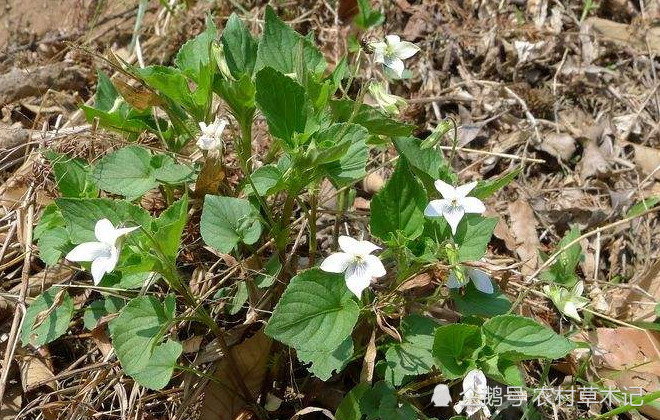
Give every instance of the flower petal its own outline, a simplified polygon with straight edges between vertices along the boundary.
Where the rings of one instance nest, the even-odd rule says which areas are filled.
[[[207,127],[206,123],[204,122],[199,122],[198,124],[200,129],[202,132],[206,131]]]
[[[443,213],[444,209],[449,203],[449,201],[444,199],[437,200],[432,200],[427,206],[424,211],[425,216],[430,217],[444,217]]]
[[[380,249],[382,248],[378,246],[369,241],[363,240],[362,241],[358,241],[358,246],[360,250],[363,255],[367,255],[370,254],[375,251]]]
[[[384,42],[377,42],[371,44],[371,48],[373,49],[374,53],[374,62],[383,64],[384,63],[386,48],[387,50],[387,44]]]
[[[347,253],[342,252],[338,252],[332,254],[325,259],[320,265],[320,269],[327,272],[336,273],[341,273],[345,271],[348,267],[354,260],[353,256]]]
[[[584,291],[584,285],[583,281],[578,281],[574,286],[571,292],[572,295],[575,296],[582,296],[582,295]]]
[[[392,47],[397,47],[400,43],[400,37],[397,35],[387,35],[385,38],[388,45]]]
[[[459,204],[463,209],[465,213],[476,213],[480,214],[485,212],[486,208],[482,201],[475,197],[465,197],[460,199],[459,200]]]
[[[360,246],[360,241],[357,240],[349,236],[341,235],[338,239],[338,243],[341,250],[347,253],[354,255],[359,255],[363,252]]]
[[[65,258],[70,261],[75,262],[88,261],[92,261],[100,257],[106,257],[110,255],[110,246],[107,244],[99,242],[86,242],[77,246],[68,253]]]
[[[460,400],[457,404],[454,405],[454,409],[457,414],[460,414],[466,406],[466,402],[464,400]]]
[[[198,138],[198,139],[196,143],[197,147],[203,150],[214,150],[218,148],[219,148],[220,143],[215,137],[207,135],[203,135]]]
[[[446,285],[450,288],[452,289],[459,288],[463,286],[463,284],[461,284],[456,276],[453,272],[450,272]]]
[[[490,294],[494,293],[494,288],[492,284],[491,280],[488,274],[478,269],[472,269],[468,268],[467,271],[469,276],[477,289],[483,293]]]
[[[565,303],[563,309],[562,307],[562,311],[566,316],[571,318],[579,322],[581,321],[581,319],[577,311],[577,309],[573,302],[569,302],[571,301]]]
[[[413,43],[406,41],[401,41],[395,48],[395,53],[400,59],[404,60],[411,57],[417,53],[421,49]]]
[[[116,229],[115,233],[117,238],[118,238],[134,231],[140,228],[140,226],[134,226],[136,227],[132,227],[120,228]]]
[[[456,187],[456,191],[457,197],[466,197],[476,186],[478,181],[474,181],[467,184],[461,185],[463,186]]]
[[[95,225],[95,235],[98,241],[109,244],[114,244],[116,239],[115,232],[115,228],[112,222],[106,218],[97,221]]]
[[[477,394],[477,397],[487,397],[488,390],[486,377],[482,371],[478,369],[474,369],[468,372],[463,381],[463,389],[465,393],[469,390],[473,390]]]
[[[117,264],[118,260],[118,249],[113,247],[111,250],[110,255],[106,257],[100,257],[96,259],[92,262],[91,269],[93,280],[95,285],[98,285],[106,273],[113,271]]]
[[[405,67],[405,66],[402,60],[395,56],[391,57],[385,56],[384,65],[390,68],[398,78],[402,77]]]
[[[377,278],[382,277],[386,275],[386,271],[384,266],[381,260],[377,256],[373,255],[368,255],[364,257],[367,269],[371,276]]]
[[[366,264],[353,264],[346,269],[345,278],[346,284],[349,290],[353,293],[359,298],[361,297],[361,292],[365,289],[370,285],[372,276],[367,268]]]
[[[443,210],[443,215],[452,229],[452,234],[456,235],[456,229],[459,224],[465,213],[464,209],[462,207],[446,205]]]
[[[213,132],[214,137],[219,138],[222,134],[228,122],[226,119],[216,119],[214,123],[214,134]]]
[[[452,185],[448,184],[441,180],[436,180],[434,183],[435,187],[440,193],[444,199],[452,200],[457,197],[456,190]]]

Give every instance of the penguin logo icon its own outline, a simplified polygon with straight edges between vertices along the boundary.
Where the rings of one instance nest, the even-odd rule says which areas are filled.
[[[443,384],[438,384],[434,389],[432,399],[432,403],[437,407],[448,407],[452,401],[449,390],[447,385]]]

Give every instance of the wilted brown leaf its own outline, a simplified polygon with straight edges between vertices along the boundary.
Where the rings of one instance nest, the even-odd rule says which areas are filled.
[[[519,199],[508,205],[508,209],[510,217],[511,229],[516,239],[516,253],[523,263],[521,267],[521,272],[525,275],[530,275],[536,269],[538,262],[537,250],[541,246],[536,231],[536,221],[532,207],[525,200]]]
[[[578,167],[579,172],[584,179],[592,177],[597,177],[605,175],[609,172],[609,164],[600,148],[595,141],[590,140],[585,143],[583,155]]]
[[[247,404],[239,397],[240,393],[239,387],[234,383],[232,370],[227,358],[223,357],[216,365],[214,376],[222,385],[215,382],[209,382],[205,389],[205,395],[201,410],[200,420],[220,419],[233,420]],[[260,390],[266,373],[268,357],[272,343],[271,339],[260,330],[252,337],[232,348],[233,358],[236,362],[236,368],[250,391],[255,397]],[[236,391],[228,392],[227,388]]]
[[[593,32],[605,40],[621,44],[627,46],[631,46],[644,53],[650,51],[655,54],[660,53],[660,27],[650,27],[624,24],[596,17],[592,17],[585,20],[584,24],[591,26]]]
[[[373,376],[377,351],[376,345],[375,343],[376,331],[375,328],[372,332],[365,354],[363,361],[363,364],[360,376],[360,382],[372,383]]]
[[[57,386],[54,380],[50,382],[50,380],[55,378],[55,375],[41,358],[20,347],[16,351],[16,357],[19,366],[21,377],[21,381],[24,392],[29,392],[41,386],[47,386],[54,390],[55,390]]]
[[[575,140],[571,135],[564,133],[559,133],[551,132],[544,136],[542,143],[537,147],[541,150],[549,154],[562,161],[567,161],[572,157],[576,150]]]
[[[153,106],[157,106],[161,104],[160,98],[152,91],[146,88],[138,86],[139,87],[134,87],[119,79],[115,79],[113,83],[122,96],[130,105],[139,110],[143,110]]]
[[[208,157],[198,176],[195,186],[194,197],[201,198],[208,194],[217,194],[219,191],[222,184],[225,179],[225,171],[221,159]]]
[[[633,145],[635,154],[634,159],[635,163],[645,175],[653,174],[653,176],[656,180],[660,180],[660,150],[653,148],[630,143]]]
[[[613,315],[636,321],[642,321],[653,322],[656,317],[654,308],[656,302],[660,302],[660,261],[654,261],[647,270],[638,277],[634,278],[631,285],[638,286],[618,289],[613,294],[611,300]]]
[[[660,387],[660,334],[648,331],[632,328],[620,327],[618,328],[599,328],[595,331],[583,332],[577,335],[576,339],[588,342],[594,350],[593,361],[596,374],[603,380],[605,385],[622,390],[628,389],[637,394],[636,388],[642,388],[642,395],[657,391]],[[641,411],[656,418],[660,413],[658,409],[650,405],[644,407]]]

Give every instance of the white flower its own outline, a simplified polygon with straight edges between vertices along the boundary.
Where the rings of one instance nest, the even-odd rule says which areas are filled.
[[[117,241],[120,237],[129,233],[139,228],[139,226],[127,228],[115,228],[112,223],[107,219],[100,219],[95,226],[95,236],[99,242],[86,242],[77,246],[66,255],[66,259],[73,262],[87,261],[91,261],[91,272],[95,284],[98,284],[106,273],[113,271],[117,264],[119,256],[119,250],[117,246]]]
[[[475,369],[469,372],[465,377],[462,384],[463,387],[462,400],[457,403],[454,408],[457,413],[461,413],[465,409],[467,416],[470,417],[480,411],[482,411],[486,417],[490,417],[490,411],[485,403],[488,397],[488,388],[486,378],[482,371]]]
[[[474,268],[468,267],[461,267],[464,272],[473,283],[478,290],[489,295],[495,292],[490,278],[484,271]],[[453,269],[449,276],[447,284],[448,288],[458,288],[463,287],[466,283],[466,279],[459,279],[462,273],[457,274]]]
[[[360,299],[362,291],[370,285],[372,278],[383,277],[386,273],[384,266],[378,257],[370,254],[381,248],[368,241],[359,241],[347,236],[340,236],[338,240],[340,248],[343,252],[339,252],[332,254],[323,261],[320,267],[323,271],[335,273],[340,273],[345,272],[345,279],[348,289]]]
[[[563,287],[556,285],[545,285],[543,289],[545,293],[552,301],[559,311],[566,316],[580,322],[581,320],[577,310],[583,308],[589,303],[588,299],[582,296],[584,289],[584,285],[582,281],[578,281],[570,291]]]
[[[216,118],[212,124],[208,125],[203,122],[199,122],[199,126],[201,131],[201,134],[196,144],[201,150],[212,150],[219,149],[223,146],[222,135],[223,131],[228,122],[227,120]]]
[[[371,46],[373,48],[375,56],[374,61],[377,63],[381,63],[392,70],[398,78],[402,77],[405,67],[403,60],[412,57],[421,49],[409,41],[401,41],[399,36],[395,35],[387,35],[384,41],[372,43]]]
[[[400,112],[400,108],[405,107],[407,104],[403,98],[389,93],[385,85],[380,83],[370,83],[368,88],[371,95],[377,103],[381,110],[390,115],[398,115]]]
[[[440,180],[435,180],[435,188],[441,193],[443,199],[437,200],[433,200],[429,203],[424,212],[427,217],[445,217],[452,230],[452,234],[456,234],[457,227],[463,217],[467,213],[476,213],[480,214],[485,211],[485,207],[481,200],[475,197],[468,197],[467,194],[477,185],[476,181],[458,187],[454,187]]]

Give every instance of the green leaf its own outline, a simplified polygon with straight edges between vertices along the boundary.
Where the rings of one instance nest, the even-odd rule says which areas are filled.
[[[186,165],[178,164],[170,156],[162,154],[151,157],[150,164],[154,170],[153,173],[155,179],[162,183],[174,185],[183,183],[192,180],[194,173],[194,169]]]
[[[241,311],[247,301],[249,296],[247,286],[245,282],[238,282],[236,287],[236,291],[231,299],[227,304],[227,310],[230,315],[234,315]]]
[[[85,328],[91,330],[95,328],[101,318],[109,314],[118,312],[126,303],[124,299],[112,296],[108,296],[107,298],[93,301],[85,310],[83,320]]]
[[[330,179],[336,187],[343,187],[363,178],[366,174],[366,166],[369,155],[369,150],[365,141],[358,141],[350,146],[344,155],[338,161],[325,165],[325,169]]]
[[[500,290],[496,288],[493,294],[488,294],[478,291],[473,283],[469,282],[465,287],[463,292],[456,290],[452,290],[451,295],[455,302],[458,310],[464,317],[475,315],[477,316],[488,317],[505,314],[511,309],[511,303],[507,297]]]
[[[386,241],[399,230],[409,239],[414,239],[422,233],[424,224],[424,209],[426,205],[426,195],[422,187],[411,172],[405,160],[399,160],[392,176],[386,184],[373,198],[371,202],[371,208],[372,216],[370,224],[372,234]]]
[[[333,372],[340,372],[348,363],[353,355],[354,348],[352,338],[349,336],[340,344],[338,348],[331,351],[321,350],[315,350],[309,351],[299,350],[297,353],[299,359],[306,363],[312,363],[308,370],[320,379],[326,382],[333,374]]]
[[[265,330],[266,334],[298,350],[307,351],[317,351],[321,350],[334,351],[350,335],[359,315],[359,308],[345,284],[343,274],[326,273],[317,268],[313,268],[300,273],[293,278],[278,303],[271,317]]]
[[[216,64],[211,55],[211,45],[216,39],[217,35],[217,31],[210,16],[207,16],[205,31],[182,45],[177,54],[174,61],[177,67],[188,77],[197,83],[198,90],[201,85],[206,85],[202,88],[208,89],[214,72],[210,69],[215,69]]]
[[[512,386],[525,386],[522,374],[519,367],[517,366],[515,362],[501,358],[497,354],[478,364],[479,368],[489,377],[501,383]]]
[[[414,420],[418,417],[409,402],[405,401],[399,401],[395,390],[387,384],[383,382],[377,382],[373,387],[364,393],[360,401],[360,410],[370,420],[382,419],[393,420]]]
[[[511,182],[520,174],[521,170],[522,169],[518,168],[501,176],[497,178],[490,180],[483,181],[479,181],[477,185],[470,195],[478,198],[483,200],[483,199],[487,198],[495,193],[500,190]]]
[[[566,272],[574,272],[582,256],[582,249],[580,243],[576,242],[570,246],[558,257],[558,261],[562,266]],[[570,230],[558,244],[558,249],[561,249],[567,246],[572,242],[577,240],[580,235],[580,230],[577,225],[573,225]]]
[[[498,354],[512,360],[526,360],[539,358],[556,359],[563,357],[577,346],[564,337],[557,334],[549,328],[541,325],[531,319],[515,315],[501,315],[493,318],[485,322],[482,327],[482,333],[488,345]]]
[[[255,102],[256,88],[250,76],[245,75],[237,80],[227,80],[220,78],[216,78],[214,82],[214,91],[226,102],[234,116],[242,127],[252,124],[255,111]]]
[[[481,335],[478,326],[463,324],[451,324],[440,327],[436,329],[433,347],[433,354],[440,364],[444,375],[450,379],[460,378],[471,369],[474,368],[475,353],[481,348],[482,344]]]
[[[137,289],[142,288],[147,280],[153,273],[145,270],[145,271],[136,272],[132,272],[122,271],[121,276],[115,286],[122,289]],[[101,286],[104,285],[102,280]]]
[[[455,237],[455,242],[459,245],[458,256],[460,262],[469,261],[478,261],[484,256],[486,249],[498,220],[497,218],[486,218],[476,215],[466,215],[459,225]]]
[[[90,173],[90,168],[86,161],[81,159],[73,158],[48,150],[45,154],[50,161],[52,166],[56,184],[63,197],[87,198],[85,197],[93,198],[98,196],[98,189]]]
[[[346,394],[337,408],[335,415],[335,420],[362,420],[362,412],[360,408],[360,401],[365,393],[370,389],[369,383],[362,382],[357,385]]]
[[[347,142],[349,145],[346,151],[340,155],[339,159],[333,162],[323,165],[324,169],[335,185],[341,187],[360,179],[366,175],[366,166],[369,155],[369,151],[366,144],[369,135],[366,129],[356,124],[349,124],[342,123],[335,124],[317,134],[318,138],[323,139],[327,142],[333,139],[338,143]]]
[[[155,231],[154,238],[163,253],[168,257],[174,260],[178,253],[182,234],[187,221],[188,201],[187,195],[184,195],[182,198],[174,203],[163,212],[154,222]]]
[[[183,349],[182,345],[178,342],[170,340],[155,347],[150,357],[142,369],[140,369],[131,375],[137,382],[148,389],[157,390],[164,388],[170,381],[174,368],[177,366],[176,361],[182,353]]]
[[[451,170],[444,159],[440,151],[430,148],[421,148],[421,140],[413,137],[397,137],[394,141],[397,150],[406,160],[415,174],[419,176],[428,191],[435,193],[434,181],[439,179],[452,184],[452,174]]]
[[[67,225],[67,229],[72,243],[77,244],[90,241],[96,241],[94,230],[97,221],[104,218],[108,219],[116,226],[123,224],[126,226],[133,226],[138,225],[150,230],[151,218],[147,211],[140,207],[122,200],[114,200],[105,198],[89,199],[59,198],[55,200]],[[127,237],[129,238],[138,232],[135,232]]]
[[[207,244],[224,253],[231,252],[236,246],[240,242],[250,245],[258,241],[261,234],[261,226],[258,210],[252,206],[248,200],[237,198],[205,195],[200,227],[202,237]]]
[[[282,171],[276,165],[270,164],[258,168],[250,175],[259,196],[268,196],[276,193],[284,189],[285,185],[282,181]],[[253,189],[251,183],[246,183],[245,187],[245,191],[249,193],[253,193]]]
[[[303,58],[306,68],[310,70],[317,75],[322,74],[327,64],[326,63],[322,53],[317,49],[309,39],[297,33],[279,18],[271,7],[267,6],[265,14],[265,23],[263,34],[258,46],[257,61],[257,68],[271,67],[280,72],[285,74],[296,73],[295,62],[299,44],[302,44]]]
[[[412,133],[414,126],[402,123],[390,118],[378,110],[368,105],[361,104],[354,116],[353,114],[356,103],[352,100],[348,99],[330,100],[330,106],[332,114],[336,122],[350,122],[361,125],[367,129],[371,135],[381,135],[390,137],[407,136]]]
[[[97,89],[95,97],[94,107],[99,110],[104,111],[110,111],[115,106],[115,102],[120,95],[108,76],[103,71],[97,70]]]
[[[295,146],[293,139],[294,133],[304,133],[307,119],[307,100],[304,88],[292,79],[270,67],[266,67],[256,74],[256,101],[267,122],[271,134],[283,140],[292,150]]]
[[[59,209],[55,203],[51,203],[45,207],[33,232],[33,238],[37,240],[46,232],[51,229],[58,227],[65,227],[66,223]]]
[[[377,26],[381,25],[385,20],[385,16],[377,10],[372,10],[369,0],[358,0],[358,7],[359,13],[355,17],[355,22],[357,26],[363,29],[368,29]]]
[[[62,227],[53,227],[42,234],[38,241],[39,255],[43,262],[51,266],[57,264],[64,253],[71,249],[69,238],[69,235],[66,229]]]
[[[226,62],[232,76],[238,79],[245,74],[249,76],[253,74],[257,56],[258,43],[252,36],[247,27],[235,13],[232,13],[226,24],[221,37]]]
[[[430,372],[435,364],[436,364],[432,353],[435,328],[439,326],[434,320],[420,315],[413,314],[402,320],[401,327],[403,342],[395,344],[388,349],[386,353],[386,358],[388,366],[388,374],[385,375],[392,378],[392,384],[396,386],[401,385],[405,376],[410,376],[421,375]]]
[[[141,296],[133,299],[121,310],[120,315],[109,323],[113,346],[124,371],[145,387],[156,390],[161,389],[168,383],[178,358],[182,351],[181,345],[174,341],[161,342],[170,324],[174,321],[175,310],[174,297],[170,294],[163,304],[153,296]]]
[[[181,70],[175,68],[162,66],[147,66],[146,68],[134,68],[136,73],[144,83],[171,101],[167,103],[167,108],[175,109],[178,106],[182,107],[198,121],[204,121],[207,103],[197,103],[190,89],[188,80]],[[202,93],[208,97],[208,93],[203,90],[207,86],[203,85],[198,87],[198,96]],[[197,98],[201,102],[201,96]]]
[[[319,131],[313,136],[313,140],[306,152],[306,156],[309,161],[309,166],[328,164],[336,162],[346,155],[349,148],[352,144],[360,142],[365,142],[368,137],[367,131],[359,125],[354,124],[338,123]]]
[[[154,175],[154,168],[150,165],[151,156],[150,152],[146,149],[139,146],[128,146],[113,152],[105,156],[96,164],[93,175],[98,186],[102,189],[109,192],[122,195],[131,201],[141,196],[158,185]]]
[[[626,218],[636,217],[641,214],[645,211],[653,207],[660,202],[660,196],[651,196],[635,204],[630,208],[626,214]]]
[[[60,287],[51,287],[35,299],[28,308],[25,314],[21,332],[21,341],[25,347],[28,343],[36,347],[39,347],[55,340],[66,332],[72,317],[74,308],[73,300],[66,291]],[[38,327],[34,328],[37,318],[43,319]]]

